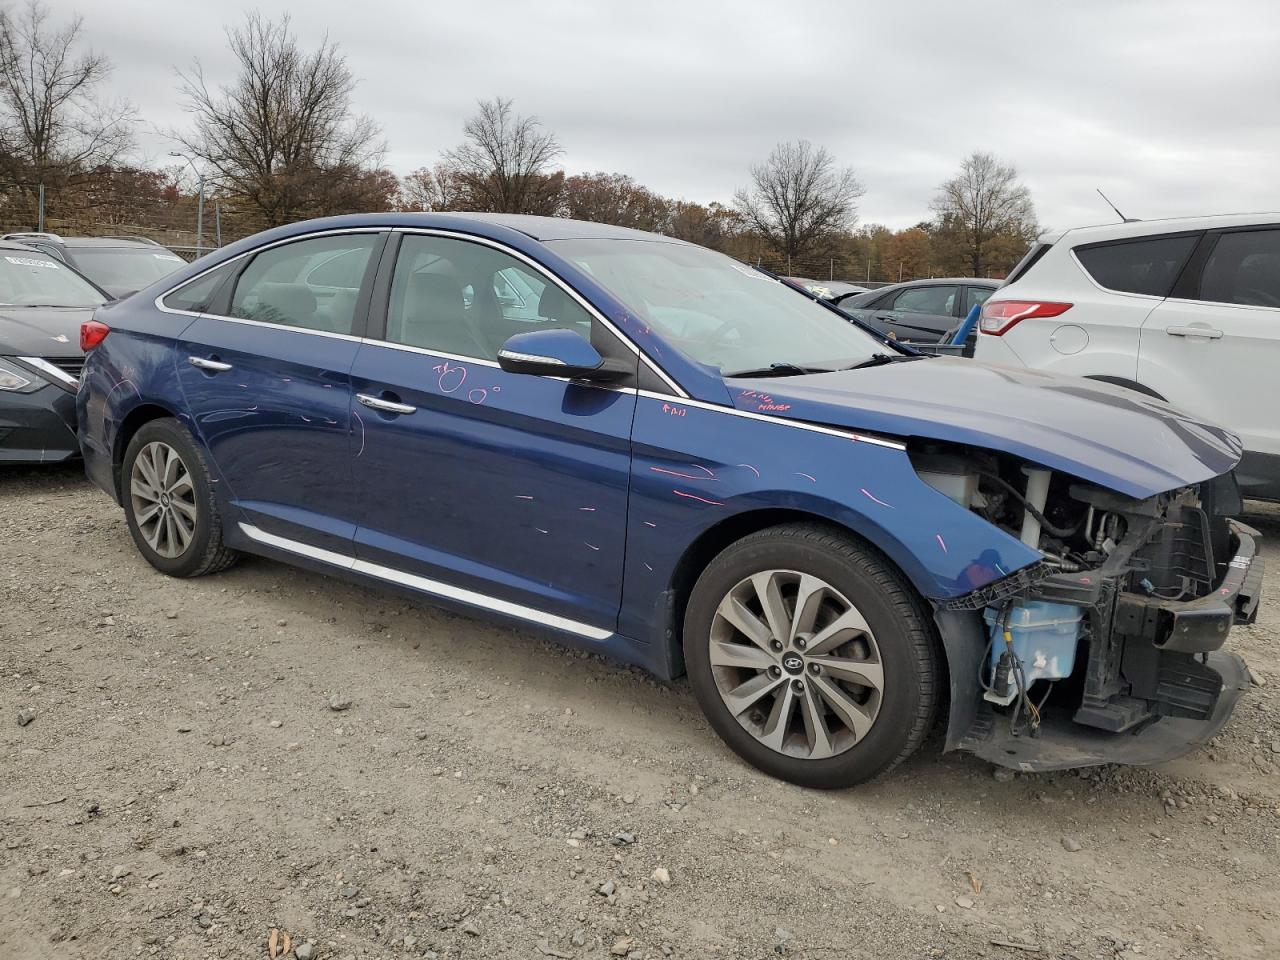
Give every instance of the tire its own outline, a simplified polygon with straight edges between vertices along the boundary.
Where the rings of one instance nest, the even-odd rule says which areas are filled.
[[[221,520],[205,460],[187,430],[176,419],[164,418],[145,423],[132,438],[123,457],[121,477],[122,498],[128,527],[137,548],[153,567],[170,576],[188,578],[221,571],[235,562],[239,554],[223,545]]]
[[[882,774],[913,754],[933,726],[942,680],[938,639],[927,608],[900,574],[881,554],[841,532],[818,524],[799,523],[772,527],[748,536],[726,548],[703,571],[691,593],[684,620],[683,641],[686,664],[695,696],[713,728],[740,757],[769,775],[803,786],[827,789],[849,787]],[[772,598],[775,630],[770,624],[762,596]]]

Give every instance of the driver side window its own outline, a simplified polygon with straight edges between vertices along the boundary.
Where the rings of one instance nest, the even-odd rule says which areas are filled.
[[[567,328],[590,340],[592,325],[590,314],[561,288],[518,259],[486,245],[453,238],[410,234],[403,237],[392,281],[385,337],[387,341],[460,357],[495,360],[503,343],[514,334],[549,328]]]

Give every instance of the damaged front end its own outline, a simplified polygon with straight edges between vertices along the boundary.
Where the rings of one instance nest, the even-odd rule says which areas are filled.
[[[986,451],[931,445],[911,452],[921,479],[1041,552],[1042,561],[966,596],[936,604],[935,613],[951,670],[951,701],[946,749],[965,749],[993,762],[1030,772],[1109,763],[1149,764],[1172,759],[1213,737],[1225,724],[1248,680],[1241,657],[1221,649],[1232,624],[1255,620],[1263,573],[1252,529],[1230,518],[1243,508],[1232,474],[1140,500]]]

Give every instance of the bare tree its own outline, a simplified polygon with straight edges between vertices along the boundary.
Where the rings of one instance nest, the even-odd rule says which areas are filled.
[[[735,205],[745,221],[782,255],[793,257],[809,252],[817,241],[848,230],[856,223],[856,202],[865,191],[852,169],[838,167],[835,158],[823,147],[815,147],[807,141],[802,141],[778,144],[765,162],[750,167],[751,185],[735,192]]]
[[[989,153],[975,152],[962,161],[960,172],[940,186],[930,206],[938,217],[936,232],[945,245],[948,240],[972,276],[980,276],[1009,260],[1011,248],[1014,261],[1038,232],[1035,210],[1029,191],[1018,179],[1016,168]]]
[[[444,155],[446,164],[459,179],[467,195],[467,208],[489,212],[520,213],[553,213],[559,201],[558,190],[563,177],[548,172],[551,163],[563,152],[553,133],[544,130],[537,117],[523,117],[514,112],[511,99],[499,98],[479,102],[479,112],[467,120],[464,126],[465,142]]]
[[[385,152],[378,126],[368,117],[354,113],[351,97],[357,83],[337,45],[326,39],[310,54],[299,48],[287,15],[277,24],[252,13],[240,29],[228,29],[227,38],[240,72],[232,85],[211,89],[198,62],[180,76],[186,107],[195,119],[194,129],[178,139],[209,166],[212,178],[232,197],[248,202],[271,225],[306,216],[363,209],[368,202],[370,177]]]
[[[399,206],[402,210],[420,212],[456,211],[466,209],[466,192],[456,172],[445,164],[441,163],[432,168],[423,166],[401,178]]]
[[[82,18],[77,15],[59,27],[50,22],[48,9],[38,0],[34,0],[16,13],[0,9],[0,144],[11,179],[24,186],[61,186],[97,167],[115,163],[133,144],[134,108],[126,101],[105,101],[99,91],[112,69],[109,58],[91,51],[79,52]]]

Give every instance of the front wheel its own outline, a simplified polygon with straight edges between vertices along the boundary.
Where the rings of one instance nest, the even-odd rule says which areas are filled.
[[[763,530],[731,545],[710,563],[692,590],[684,622],[684,654],[694,692],[711,725],[736,753],[766,773],[803,786],[836,788],[858,784],[889,769],[913,753],[930,729],[937,705],[940,676],[936,637],[928,613],[902,576],[881,555],[836,530],[814,524],[791,524]]]
[[[172,577],[193,577],[222,570],[234,562],[238,554],[223,545],[221,522],[207,467],[192,437],[178,421],[164,417],[144,424],[132,438],[126,450],[122,466],[123,501],[128,528],[139,551],[152,566]]]

